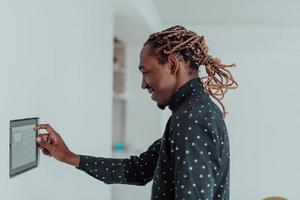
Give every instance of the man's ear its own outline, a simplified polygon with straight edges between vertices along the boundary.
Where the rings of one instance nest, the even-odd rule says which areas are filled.
[[[169,64],[171,74],[176,74],[179,68],[179,61],[177,57],[173,54],[170,54],[168,57],[168,61],[170,65]]]

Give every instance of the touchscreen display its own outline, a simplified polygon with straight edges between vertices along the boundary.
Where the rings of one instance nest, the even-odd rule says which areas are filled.
[[[10,121],[10,176],[13,176],[37,166],[37,146],[36,141],[37,131],[32,130],[37,124],[37,118],[29,118],[27,119],[14,120]]]

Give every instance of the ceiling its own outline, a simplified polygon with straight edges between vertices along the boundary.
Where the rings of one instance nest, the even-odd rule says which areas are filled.
[[[168,0],[105,0],[113,8],[115,21],[114,26],[115,35],[126,43],[137,44],[141,45],[145,40],[149,34],[167,27],[178,24],[190,27],[213,26],[217,27],[222,26],[263,26],[279,26],[300,27],[300,0],[252,0],[250,1],[240,0]]]
[[[176,24],[180,24],[196,26],[201,25],[278,25],[293,25],[300,26],[300,1],[296,0],[251,0],[249,1],[241,0],[178,0],[153,0],[161,18],[162,23],[165,25]]]

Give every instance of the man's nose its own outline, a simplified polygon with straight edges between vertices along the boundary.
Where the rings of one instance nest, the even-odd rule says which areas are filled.
[[[141,88],[144,89],[148,88],[147,87],[147,86],[146,82],[144,78],[142,78]]]

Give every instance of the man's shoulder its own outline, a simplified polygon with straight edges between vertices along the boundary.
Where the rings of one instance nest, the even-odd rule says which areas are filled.
[[[179,121],[183,123],[190,121],[198,121],[199,123],[204,122],[210,119],[212,120],[221,119],[222,119],[222,113],[219,107],[210,99],[203,99],[196,101],[195,99],[188,102],[185,102],[185,105],[180,107],[176,112],[172,114],[171,119],[171,124],[172,124],[177,121]]]

